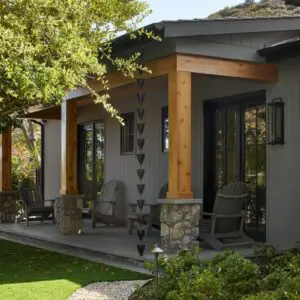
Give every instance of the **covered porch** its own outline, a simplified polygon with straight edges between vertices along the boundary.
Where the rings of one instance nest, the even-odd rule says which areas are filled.
[[[1,224],[0,229],[0,238],[22,243],[83,258],[88,260],[100,262],[109,265],[141,272],[145,272],[144,263],[153,261],[154,257],[151,251],[154,244],[160,243],[160,236],[159,231],[155,231],[152,236],[145,239],[146,251],[144,256],[141,258],[136,250],[136,236],[127,234],[126,228],[116,227],[112,227],[108,228],[104,226],[100,226],[94,230],[91,229],[91,220],[84,220],[83,225],[84,234],[80,235],[62,235],[56,229],[55,225],[46,222],[42,224],[39,222],[33,222],[30,227],[23,224]],[[204,247],[199,259],[207,260],[212,259],[218,252],[207,248],[204,244],[199,246]],[[253,257],[253,249],[237,248],[236,250],[246,257]]]
[[[200,211],[203,211],[204,183],[206,173],[205,164],[206,158],[204,148],[205,143],[204,101],[236,94],[265,90],[267,83],[277,82],[277,71],[275,66],[267,64],[182,54],[176,54],[161,59],[145,63],[153,73],[141,76],[140,80],[146,80],[143,88],[139,89],[134,79],[124,78],[116,73],[108,75],[111,85],[112,104],[116,106],[122,114],[136,111],[140,108],[135,95],[140,92],[147,94],[143,103],[144,115],[141,119],[135,118],[137,124],[144,124],[146,130],[133,138],[143,138],[146,146],[128,153],[120,152],[120,124],[110,118],[100,105],[95,105],[84,89],[79,89],[69,95],[60,108],[36,108],[29,113],[27,117],[48,120],[52,131],[46,139],[49,156],[45,168],[46,175],[45,200],[56,198],[56,230],[66,235],[77,235],[82,229],[84,234],[74,237],[55,234],[55,225],[34,225],[19,231],[24,233],[29,232],[36,236],[44,235],[42,228],[47,228],[53,239],[61,240],[65,243],[75,240],[79,243],[90,244],[92,248],[97,247],[105,249],[105,245],[114,245],[115,241],[121,241],[127,247],[119,250],[136,256],[137,235],[128,235],[126,228],[102,228],[90,229],[87,221],[81,218],[87,191],[83,185],[80,142],[80,130],[86,125],[95,124],[100,120],[104,120],[105,154],[103,169],[103,183],[113,179],[118,179],[124,183],[125,189],[122,199],[126,205],[126,210],[122,211],[124,220],[127,221],[128,207],[138,199],[145,200],[146,204],[157,203],[160,187],[168,182],[168,191],[166,199],[160,200],[161,210],[159,219],[160,231],[154,230],[154,235],[144,239],[149,256],[149,244],[158,243],[167,251],[172,251],[198,244],[195,240],[199,230]],[[13,197],[9,198],[5,195],[12,192],[10,180],[10,156],[11,150],[10,131],[2,135],[1,175],[1,195],[0,211],[8,222],[10,217],[7,209],[1,208],[1,203],[10,201],[13,208]],[[167,115],[168,149],[162,149],[161,129],[163,107]],[[177,223],[170,220],[177,219],[183,210],[190,212]],[[145,161],[141,164],[136,161],[136,154],[145,154]],[[144,168],[146,176],[140,179],[136,176],[139,168]],[[144,184],[145,194],[137,192],[137,184]],[[101,93],[103,88],[96,82],[92,82],[93,87]],[[14,232],[20,225],[4,225]],[[111,244],[101,239],[106,236],[111,239]],[[54,140],[57,146],[54,150]],[[209,206],[204,203],[205,209]],[[112,253],[115,246],[111,247]]]

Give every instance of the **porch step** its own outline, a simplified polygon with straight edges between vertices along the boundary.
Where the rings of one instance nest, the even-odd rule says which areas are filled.
[[[151,274],[148,270],[144,268],[144,264],[146,260],[150,260],[152,259],[136,258],[131,258],[113,254],[101,251],[97,251],[84,248],[76,246],[59,243],[41,238],[29,235],[25,233],[19,233],[3,230],[0,226],[0,238],[8,240],[14,242],[36,247],[39,248],[64,254],[104,264],[115,267],[146,274]]]

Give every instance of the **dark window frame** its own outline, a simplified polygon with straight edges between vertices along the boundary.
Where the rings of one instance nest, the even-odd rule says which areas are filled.
[[[133,112],[127,112],[129,113],[125,113],[121,114],[121,118],[122,117],[124,121],[124,125],[120,125],[120,153],[122,156],[129,155],[134,155],[135,153],[135,140],[136,134],[135,117],[135,113]],[[128,121],[127,123],[128,118],[132,118],[131,123],[132,128],[128,128]],[[125,138],[129,140],[127,142]],[[132,139],[130,142],[130,138]]]

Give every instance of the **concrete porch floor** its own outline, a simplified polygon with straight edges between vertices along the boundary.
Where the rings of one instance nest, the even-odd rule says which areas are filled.
[[[6,239],[46,249],[76,256],[90,260],[96,261],[110,265],[141,272],[145,272],[144,266],[144,262],[154,260],[151,251],[154,245],[160,242],[159,230],[153,229],[150,237],[145,236],[144,241],[146,245],[145,255],[141,258],[138,254],[136,247],[139,241],[136,233],[129,235],[127,227],[104,226],[98,225],[96,229],[92,229],[91,220],[85,218],[84,223],[84,232],[80,235],[63,235],[58,232],[54,224],[46,222],[42,223],[38,222],[31,222],[29,227],[24,224],[0,224],[0,238]],[[203,249],[199,259],[207,260],[212,259],[218,252],[211,249],[208,249],[206,245],[200,245]],[[254,251],[250,248],[235,249],[240,252],[245,256],[252,256]]]

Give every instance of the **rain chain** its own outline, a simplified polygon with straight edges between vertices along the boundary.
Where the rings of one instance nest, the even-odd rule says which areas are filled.
[[[145,153],[144,149],[145,143],[145,137],[144,133],[145,127],[145,113],[144,107],[145,93],[144,89],[145,81],[143,78],[138,78],[137,81],[138,90],[137,97],[138,106],[137,111],[137,141],[137,152],[136,156],[139,166],[137,170],[137,174],[139,181],[137,185],[137,189],[139,196],[137,203],[138,210],[137,215],[137,222],[138,224],[137,233],[139,241],[137,248],[140,256],[143,256],[145,249],[144,239],[145,235],[145,216],[147,216],[143,211],[145,203],[144,196],[145,185],[144,181],[145,171],[144,167]],[[144,51],[142,50],[140,58],[142,61],[143,57]],[[143,71],[139,69],[139,75],[142,75]]]

